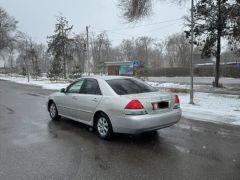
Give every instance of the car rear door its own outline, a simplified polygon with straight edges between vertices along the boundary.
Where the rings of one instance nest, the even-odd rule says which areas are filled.
[[[78,119],[82,121],[86,121],[88,122],[92,120],[97,106],[100,102],[102,98],[102,94],[97,80],[92,78],[86,78],[82,86],[79,94],[77,94],[73,95],[74,103],[76,107],[75,108],[77,109],[77,113],[76,114]]]

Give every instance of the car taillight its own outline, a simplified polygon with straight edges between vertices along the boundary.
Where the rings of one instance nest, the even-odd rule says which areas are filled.
[[[147,113],[140,101],[136,100],[133,100],[131,101],[126,105],[125,110],[125,114],[128,115],[143,115]]]
[[[180,101],[178,95],[175,95],[175,103],[174,108],[180,108]]]
[[[180,101],[178,95],[175,95],[175,104],[180,104]]]
[[[125,108],[126,109],[144,109],[143,105],[137,100],[133,100],[127,104]]]

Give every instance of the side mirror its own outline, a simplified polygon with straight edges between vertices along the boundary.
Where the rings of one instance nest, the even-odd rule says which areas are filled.
[[[65,93],[65,88],[63,88],[59,91],[62,93]]]

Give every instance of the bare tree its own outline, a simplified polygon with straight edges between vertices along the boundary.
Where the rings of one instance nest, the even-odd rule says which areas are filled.
[[[81,33],[82,34],[79,34],[74,37],[73,44],[73,57],[75,65],[76,66],[80,66],[80,71],[83,72],[84,72],[85,68],[84,70],[85,65],[86,55],[86,45],[87,47],[86,42],[87,44],[86,39],[86,38],[85,34]]]
[[[15,39],[12,39],[9,43],[7,49],[8,54],[8,58],[10,69],[10,74],[12,75],[14,67],[14,55],[17,47]]]
[[[129,22],[133,22],[137,20],[138,20],[150,15],[152,11],[152,0],[119,0],[119,6],[122,12],[123,17],[127,19]]]
[[[94,70],[93,70],[95,73],[104,72],[104,62],[109,61],[111,61],[110,56],[111,44],[106,33],[102,33],[98,35],[97,36],[97,37],[92,39],[91,45],[93,61],[94,65]]]
[[[109,59],[112,61],[125,61],[126,59],[124,54],[121,48],[121,45],[113,48],[110,48],[109,55]]]
[[[5,10],[0,7],[0,53],[9,46],[11,46],[11,42],[13,41],[14,37],[14,33],[16,29],[16,26],[17,22],[13,17],[9,16],[9,15]]]
[[[17,38],[17,45],[19,54],[17,58],[17,64],[20,64],[24,75],[27,75],[28,79],[28,83],[30,80],[30,60],[28,52],[29,50],[30,45],[29,40],[30,37],[27,35],[21,32],[18,32],[16,36]]]
[[[149,37],[143,36],[144,37],[140,37],[136,39],[136,43],[137,55],[142,64],[144,64],[149,65],[149,49],[150,49],[152,44],[154,41],[154,39]]]
[[[190,56],[190,45],[188,41],[183,33],[179,33],[181,34],[174,34],[168,37],[166,43],[166,54],[169,60],[169,63],[171,67],[183,67],[188,65],[189,64]]]
[[[37,61],[40,71],[43,73],[47,73],[49,69],[52,57],[51,59],[51,57],[50,53],[47,52],[47,48],[44,44],[40,44],[34,43],[34,48],[38,58],[37,57]]]
[[[163,42],[157,42],[153,44],[155,45],[154,46],[150,55],[150,64],[151,64],[150,68],[153,69],[159,69],[164,67],[164,63],[165,57],[164,52],[165,46]]]
[[[150,16],[152,14],[153,6],[153,1],[155,0],[119,0],[118,7],[120,8],[122,16],[129,22],[135,22],[141,20],[146,17]],[[181,4],[185,2],[187,0],[158,0],[161,1],[170,1],[177,4]]]
[[[40,64],[41,62],[40,55],[38,51],[38,44],[37,44],[33,41],[31,37],[30,38],[27,34],[20,32],[18,32],[17,36],[16,34],[17,46],[18,54],[17,61],[21,61],[16,63],[21,66],[19,67],[23,70],[27,72],[25,72],[28,77],[28,82],[29,80],[31,75],[36,78],[41,74]]]
[[[123,39],[120,45],[120,48],[123,54],[124,58],[123,60],[132,61],[133,59],[134,52],[135,48],[135,44],[134,39],[125,39],[124,41]]]

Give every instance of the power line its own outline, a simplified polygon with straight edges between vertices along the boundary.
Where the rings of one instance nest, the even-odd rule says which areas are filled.
[[[163,21],[156,22],[154,23],[139,25],[132,27],[121,28],[109,29],[103,30],[106,32],[117,31],[119,31],[131,29],[142,27],[156,25],[166,23],[176,21],[184,19],[182,18],[177,18],[179,19],[174,19]],[[99,29],[100,30],[97,31],[104,31],[102,30],[101,30],[99,28],[95,28],[95,29]]]
[[[167,28],[172,26],[176,24],[175,23],[171,23],[173,24],[170,24],[166,26],[164,26],[157,28],[151,30],[144,33],[149,33],[159,30]],[[182,24],[181,23],[181,25],[182,25]]]
[[[134,37],[130,34],[120,33],[114,32],[105,31],[105,32],[115,34],[125,36],[127,36]]]
[[[115,34],[122,36],[126,36],[135,37],[131,34],[129,34],[116,32],[104,30],[96,29],[96,31],[101,32],[103,32]],[[175,25],[175,23],[171,23],[171,24],[164,26],[159,27],[151,30],[149,31],[143,32],[145,33],[149,33],[159,30],[167,28],[173,26],[171,25]]]
[[[136,36],[132,34],[121,33],[119,32],[114,32],[114,30],[119,30],[117,31],[121,30],[130,29],[132,28],[123,28],[108,30],[101,29],[97,28],[92,28],[96,30],[93,32],[92,30],[92,33],[96,32],[102,32],[102,33],[104,32],[112,34],[116,34],[117,35],[126,37],[127,36],[129,38],[135,38]],[[143,34],[149,33],[159,30],[168,28],[172,26],[173,25],[175,25],[175,23],[170,23],[172,24],[162,26],[151,30],[149,31],[143,32]],[[159,24],[168,22],[172,22],[177,20],[181,20],[183,18],[179,18],[179,19],[170,20],[166,21],[164,21],[148,24],[136,26],[137,27],[141,27],[146,26]],[[111,39],[111,41],[117,41],[122,39]]]

